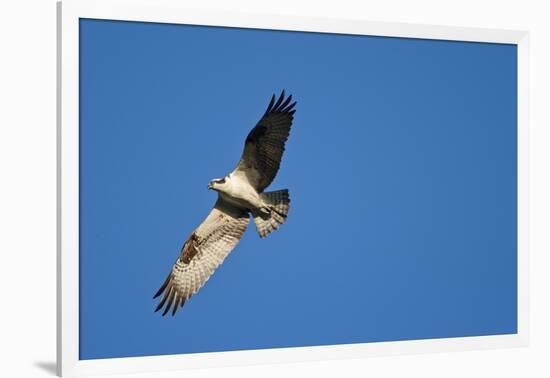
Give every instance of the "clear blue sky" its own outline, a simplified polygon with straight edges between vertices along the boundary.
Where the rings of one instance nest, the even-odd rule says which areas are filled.
[[[81,20],[80,153],[80,359],[84,359],[484,335],[515,333],[517,325],[516,100],[517,47],[506,45],[120,22]],[[172,319],[153,312],[157,302],[151,298],[169,271],[185,239],[208,214],[216,198],[206,187],[209,180],[229,173],[239,159],[245,137],[264,111],[272,93],[284,88],[298,100],[295,121],[279,174],[270,189],[288,188],[293,202],[288,221],[280,230],[261,241],[253,227],[201,291]]]

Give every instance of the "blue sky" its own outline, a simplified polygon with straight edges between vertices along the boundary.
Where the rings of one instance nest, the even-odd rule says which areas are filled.
[[[92,20],[80,20],[80,359],[86,359],[501,334],[517,332],[517,242],[516,91],[517,49],[512,45],[339,35]],[[263,113],[272,93],[284,89],[298,101],[295,121],[279,173],[270,190],[288,188],[293,202],[287,224],[262,241],[252,227],[202,290],[173,318],[163,318],[153,311],[157,302],[151,299],[172,266],[185,239],[206,216],[215,201],[215,193],[206,189],[208,181],[231,171],[239,159],[245,137]]]

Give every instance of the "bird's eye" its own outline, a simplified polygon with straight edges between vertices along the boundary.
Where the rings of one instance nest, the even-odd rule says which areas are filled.
[[[217,182],[221,184],[225,183],[225,178],[221,178],[223,179],[219,179]]]

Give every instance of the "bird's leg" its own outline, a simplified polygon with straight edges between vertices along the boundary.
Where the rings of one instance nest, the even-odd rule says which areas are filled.
[[[263,205],[259,208],[260,212],[266,215],[270,215],[271,213],[271,209],[270,205],[262,204]]]

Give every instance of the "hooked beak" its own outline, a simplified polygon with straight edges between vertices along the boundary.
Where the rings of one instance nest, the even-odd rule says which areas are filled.
[[[213,189],[213,185],[210,181],[210,183],[208,183],[208,189],[211,190]]]

